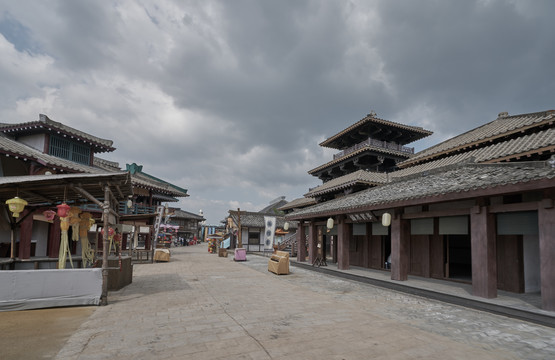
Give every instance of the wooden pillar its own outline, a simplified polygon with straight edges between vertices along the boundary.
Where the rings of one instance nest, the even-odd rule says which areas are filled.
[[[337,227],[337,237],[338,235],[337,244],[337,266],[339,270],[345,270],[349,269],[349,243],[351,235],[350,226],[346,223],[344,218],[340,218]]]
[[[32,233],[33,219],[32,215],[30,215],[25,217],[25,219],[19,223],[20,230],[19,243],[19,250],[18,257],[21,259],[29,259],[31,252],[31,241]],[[28,210],[21,214],[23,215],[27,214]]]
[[[540,204],[538,211],[539,239],[540,265],[541,296],[542,300],[542,309],[550,311],[555,311],[555,243],[555,209],[553,199],[544,199]]]
[[[304,223],[305,222],[301,221],[300,220],[296,235],[297,239],[297,260],[300,262],[306,262],[307,251],[306,250],[306,233]]]
[[[472,287],[473,295],[486,298],[493,298],[497,297],[497,265],[496,244],[495,215],[489,213],[487,207],[477,205],[472,208],[470,217],[471,237]]]
[[[311,264],[316,260],[317,252],[317,227],[314,222],[315,221],[312,221],[309,226],[308,243],[308,251],[309,261]]]
[[[110,191],[108,185],[105,185],[104,197],[103,212],[104,217],[103,226],[103,250],[102,273],[103,280],[102,283],[102,292],[100,300],[100,305],[107,305],[108,303],[107,297],[108,293],[108,276],[109,272],[108,267],[109,240],[108,237],[110,200]]]
[[[401,214],[396,214],[392,216],[391,225],[391,280],[406,281],[408,278],[408,274],[410,258],[409,257],[410,235],[410,224],[408,220],[404,220],[401,218]]]
[[[238,248],[242,248],[243,247],[242,240],[242,230],[240,214],[240,208],[237,209],[238,223]]]
[[[53,222],[50,225],[49,229],[48,240],[47,253],[49,258],[58,258],[59,254],[59,250],[61,239],[61,233],[60,222],[59,218],[55,218]]]

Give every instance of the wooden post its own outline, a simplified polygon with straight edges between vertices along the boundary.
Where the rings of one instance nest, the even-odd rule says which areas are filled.
[[[306,262],[307,251],[306,248],[306,235],[304,223],[302,220],[299,222],[299,226],[297,230],[297,260],[300,262]]]
[[[105,185],[103,211],[104,218],[103,223],[103,251],[102,274],[103,279],[102,284],[102,293],[100,301],[100,305],[107,305],[108,303],[107,299],[108,291],[108,260],[109,246],[108,233],[110,206],[110,194],[108,185]]]
[[[493,298],[497,297],[497,265],[496,244],[495,215],[488,212],[488,207],[476,205],[472,208],[470,217],[471,225],[471,252],[472,274],[472,289],[473,295],[485,298]]]
[[[553,261],[555,254],[555,245],[553,240],[555,236],[555,208],[553,198],[553,195],[542,200],[538,209],[539,235],[540,267],[541,288],[542,310],[555,311],[555,262]]]
[[[238,248],[242,248],[242,232],[241,223],[240,212],[240,208],[237,209],[238,215]]]
[[[392,261],[391,268],[391,280],[406,281],[408,278],[409,265],[410,229],[410,221],[401,219],[401,213],[396,211],[394,216],[392,217],[391,226],[391,257]]]
[[[339,270],[346,270],[350,268],[349,249],[350,238],[352,237],[352,232],[350,231],[349,224],[346,223],[344,218],[340,217],[337,227],[337,266]]]

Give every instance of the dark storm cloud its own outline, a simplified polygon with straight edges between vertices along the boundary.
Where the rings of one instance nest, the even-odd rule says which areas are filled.
[[[519,9],[512,2],[498,1],[426,1],[406,2],[381,2],[379,9],[382,21],[382,35],[379,40],[379,49],[384,58],[385,70],[398,92],[397,109],[390,109],[395,113],[405,107],[420,103],[430,104],[441,113],[448,113],[452,119],[434,123],[436,131],[448,128],[456,133],[494,119],[499,111],[522,112],[544,110],[553,106],[555,67],[549,65],[555,54],[555,43],[553,39],[555,28],[551,14],[555,13],[555,2],[543,2],[544,12],[538,12]]]
[[[348,1],[120,1],[108,2],[80,1],[10,2],[0,5],[0,47],[3,55],[0,59],[0,122],[19,122],[35,120],[39,113],[102,138],[112,139],[117,151],[100,156],[121,164],[136,162],[143,165],[145,171],[189,190],[191,196],[180,203],[184,209],[195,211],[202,207],[211,222],[219,221],[233,207],[256,211],[281,194],[292,200],[320,182],[306,171],[330,160],[334,151],[317,146],[320,141],[337,133],[374,110],[381,118],[431,129],[435,135],[413,145],[419,149],[494,119],[499,111],[521,113],[553,109],[555,45],[553,41],[555,2],[549,1]]]

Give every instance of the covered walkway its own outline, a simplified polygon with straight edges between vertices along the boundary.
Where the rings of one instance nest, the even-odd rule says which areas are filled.
[[[541,310],[541,293],[520,294],[498,290],[497,298],[488,299],[472,295],[472,285],[468,283],[440,280],[409,275],[406,281],[391,280],[391,272],[351,266],[348,270],[340,270],[336,263],[327,262],[327,266],[313,266],[308,262],[300,262],[295,258],[290,258],[291,265],[313,270],[322,273],[378,286],[402,292],[429,298],[475,309],[520,319],[547,326],[555,327],[555,312]]]

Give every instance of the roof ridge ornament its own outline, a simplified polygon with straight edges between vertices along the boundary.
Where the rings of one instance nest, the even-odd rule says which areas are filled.
[[[498,119],[509,117],[509,113],[506,111],[502,112],[501,111],[498,115]]]

